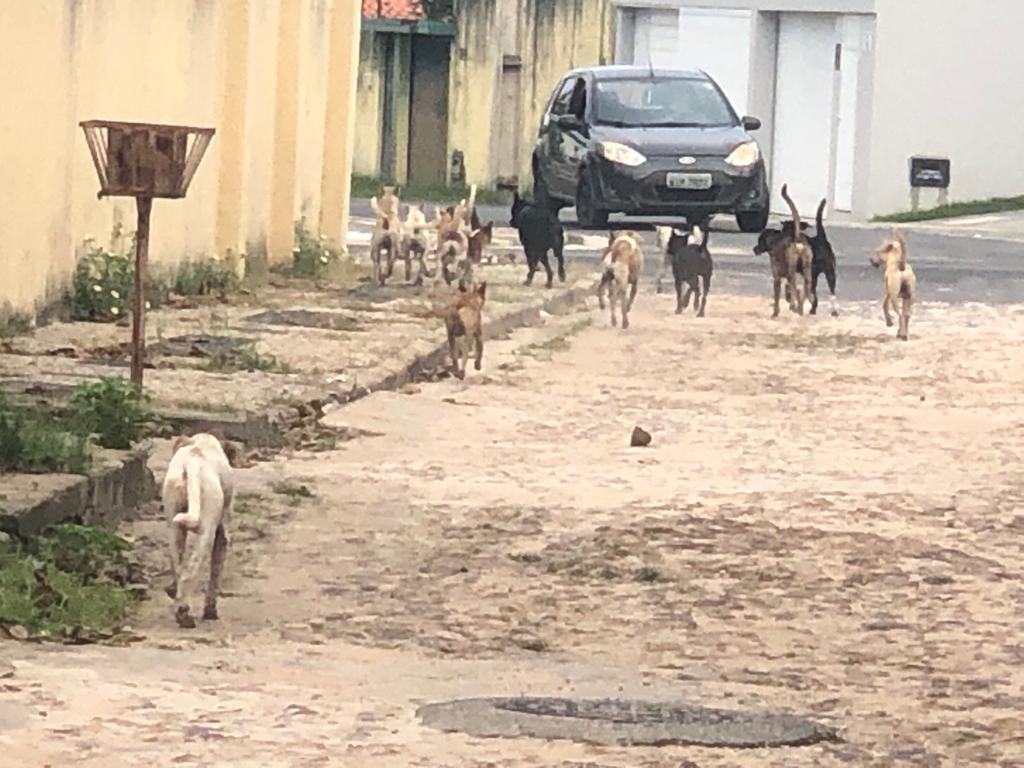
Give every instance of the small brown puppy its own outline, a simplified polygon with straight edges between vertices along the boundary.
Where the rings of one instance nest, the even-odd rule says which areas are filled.
[[[475,346],[475,355],[474,368],[479,371],[482,365],[483,349],[482,326],[482,309],[485,303],[486,289],[486,282],[482,282],[473,289],[461,287],[446,312],[445,319],[450,355],[451,355],[454,375],[461,380],[465,377],[468,360],[470,342]]]
[[[812,296],[812,284],[813,252],[810,244],[802,230],[799,213],[792,199],[789,195],[787,185],[783,185],[781,192],[791,211],[793,224],[793,228],[775,241],[769,252],[773,279],[773,319],[779,316],[783,279],[787,284],[787,294],[791,309],[801,315],[804,315],[804,300]],[[798,287],[796,280],[798,275],[803,275],[804,289],[802,293]]]
[[[891,239],[886,240],[876,251],[870,260],[873,266],[883,268],[883,281],[884,287],[883,310],[888,328],[894,324],[890,308],[899,312],[898,339],[909,340],[909,325],[913,303],[916,293],[916,278],[907,258],[907,243],[897,228],[893,228]]]
[[[616,303],[620,302],[622,306],[622,329],[628,329],[629,325],[628,313],[631,309],[637,293],[639,277],[642,270],[643,258],[639,235],[633,231],[622,231],[609,234],[609,244],[602,264],[603,272],[598,288],[599,307],[604,310],[604,292],[608,291],[611,314],[611,323],[613,327],[617,326]],[[629,297],[625,297],[627,285],[629,289]]]

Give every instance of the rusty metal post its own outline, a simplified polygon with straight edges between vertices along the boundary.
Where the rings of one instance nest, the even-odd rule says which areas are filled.
[[[152,205],[152,197],[142,196],[136,198],[137,218],[132,333],[131,381],[141,389],[143,381],[143,370],[145,355],[145,305],[144,286],[148,255],[150,216]]]

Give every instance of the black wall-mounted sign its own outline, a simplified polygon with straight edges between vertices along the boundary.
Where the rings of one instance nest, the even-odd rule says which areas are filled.
[[[951,173],[951,164],[949,158],[915,156],[910,158],[910,185],[914,188],[931,188],[946,189],[950,187]]]

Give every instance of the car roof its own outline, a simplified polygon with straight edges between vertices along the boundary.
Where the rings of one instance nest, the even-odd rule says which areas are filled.
[[[632,65],[606,65],[591,67],[577,68],[567,72],[564,77],[589,75],[598,81],[622,79],[634,79],[638,77],[687,78],[694,79],[709,79],[708,75],[703,70],[696,68],[677,68],[655,67]]]

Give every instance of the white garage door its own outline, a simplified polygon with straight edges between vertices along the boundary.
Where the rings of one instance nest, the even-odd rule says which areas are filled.
[[[633,64],[702,69],[715,79],[739,114],[745,114],[748,100],[751,32],[751,12],[747,10],[717,10],[694,8],[683,8],[679,10],[638,9],[634,18]]]
[[[784,13],[780,17],[777,59],[775,121],[772,166],[773,207],[778,212],[789,212],[778,191],[784,183],[789,185],[790,193],[804,217],[812,218],[821,198],[827,196],[831,158],[834,81],[835,76],[836,16],[828,14]]]
[[[679,28],[679,14],[677,10],[637,10],[635,20],[633,49],[634,55],[633,64],[660,67],[676,67],[675,59],[678,54],[679,42],[678,36]]]
[[[693,8],[683,8],[680,13],[680,42],[677,55],[678,66],[702,68],[718,83],[739,115],[743,117],[747,112],[750,70],[751,40],[751,10],[717,10]]]

